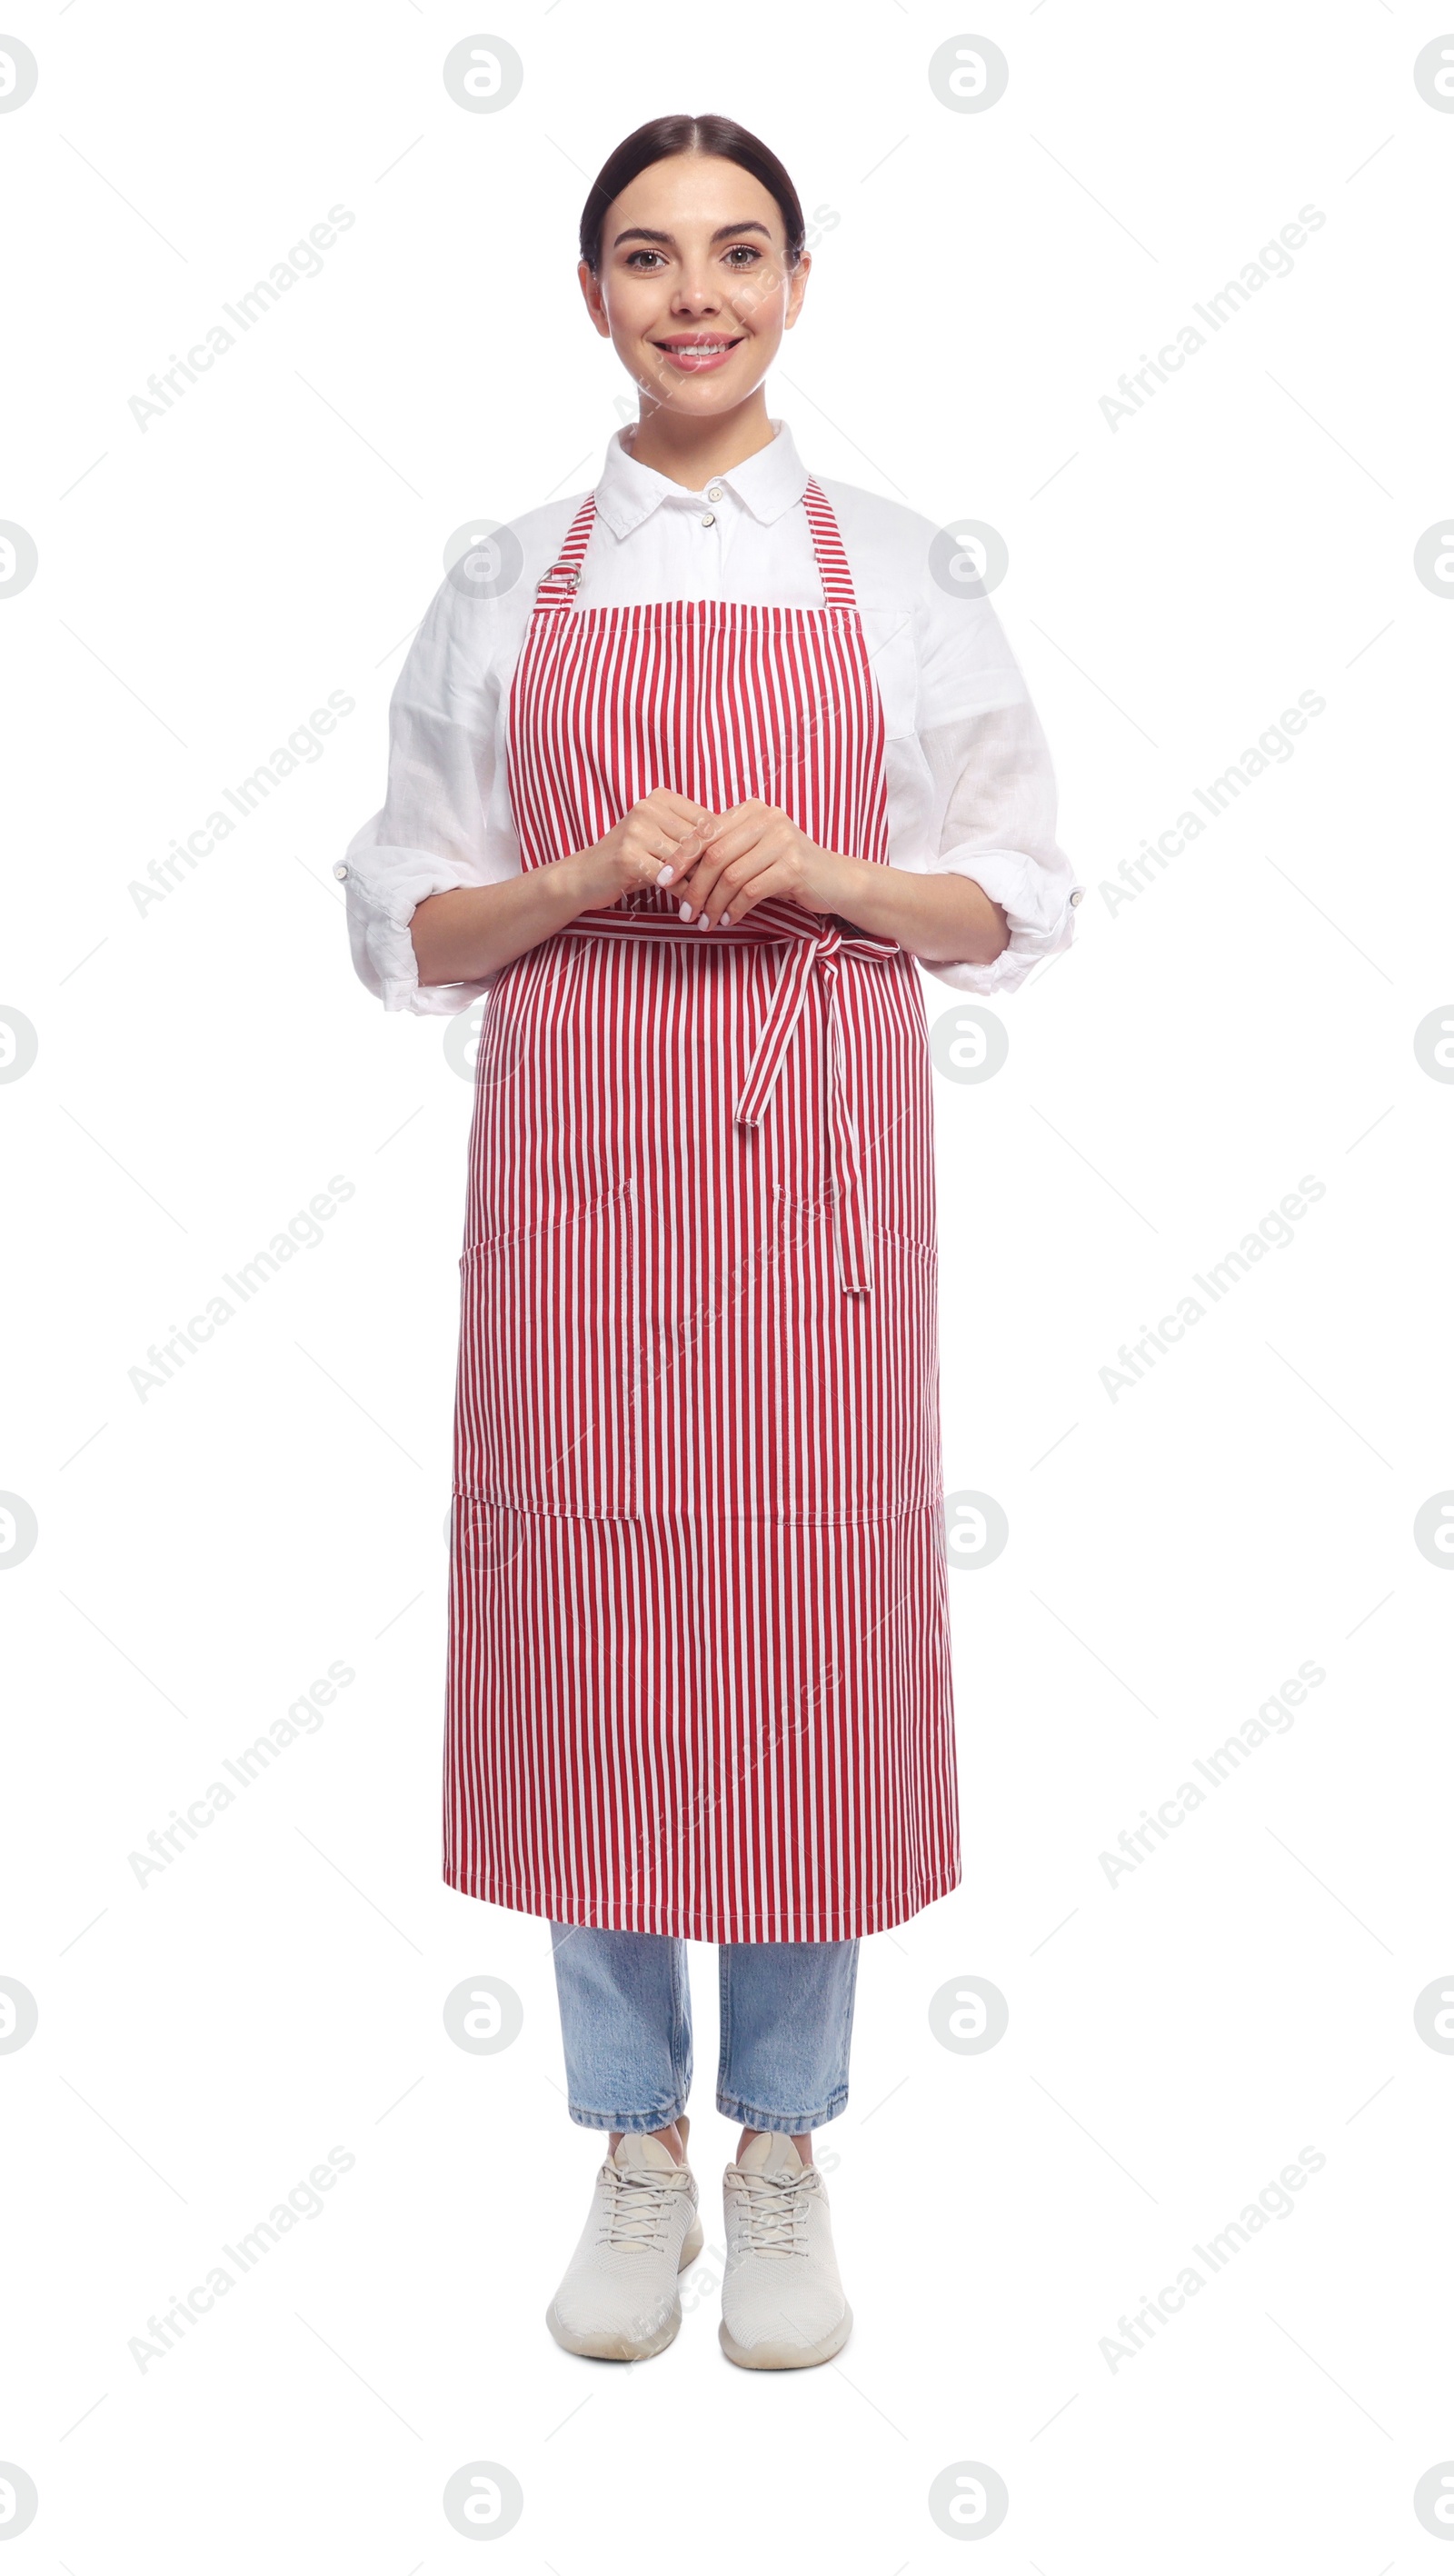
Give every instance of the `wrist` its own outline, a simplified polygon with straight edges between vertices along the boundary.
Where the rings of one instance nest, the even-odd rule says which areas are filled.
[[[596,898],[590,880],[590,853],[581,849],[554,863],[551,871],[564,904],[568,905],[568,918],[590,907]]]
[[[856,918],[855,904],[863,888],[864,881],[872,872],[868,863],[836,852],[821,851],[815,872],[819,909]]]

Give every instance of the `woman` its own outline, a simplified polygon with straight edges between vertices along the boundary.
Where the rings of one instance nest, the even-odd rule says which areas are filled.
[[[446,1747],[445,1880],[460,1891],[550,1920],[572,2120],[609,2135],[588,2221],[546,2319],[571,2352],[634,2360],[662,2350],[681,2322],[677,2278],[704,2242],[687,2152],[691,2047],[684,1940],[721,1944],[719,2106],[742,2130],[726,2179],[722,2348],[747,2368],[810,2367],[837,2353],[851,2329],[812,2134],[845,2107],[858,1944],[952,1890],[959,1874],[941,1488],[930,1069],[918,961],[963,992],[1005,991],[1069,941],[1076,885],[1054,842],[1051,767],[1021,679],[963,552],[907,508],[810,476],[762,389],[784,331],[798,322],[810,265],[798,195],[768,148],[726,118],[670,116],[639,129],[607,160],[583,210],[579,275],[588,313],[636,383],[639,421],[611,439],[595,491],[525,513],[440,589],[394,690],[388,799],[345,860],[354,962],[385,1008],[454,1012],[484,997],[463,1255]]]

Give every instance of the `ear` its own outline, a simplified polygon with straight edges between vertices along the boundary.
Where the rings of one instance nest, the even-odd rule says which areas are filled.
[[[610,337],[610,328],[598,277],[594,275],[586,261],[582,260],[578,264],[578,278],[587,308],[600,336]]]
[[[792,273],[784,328],[791,328],[795,324],[801,308],[812,263],[812,253],[805,251],[801,254],[797,267]]]

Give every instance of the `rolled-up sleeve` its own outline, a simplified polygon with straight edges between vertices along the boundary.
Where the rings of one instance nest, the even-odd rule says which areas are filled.
[[[928,606],[923,622],[919,672],[918,747],[929,777],[931,802],[920,865],[971,877],[1006,912],[1010,943],[990,964],[921,959],[926,972],[962,991],[987,994],[1011,992],[1043,961],[1069,947],[1083,887],[1056,839],[1056,782],[1045,735],[993,609],[985,596],[947,597],[942,594]]]
[[[433,893],[501,881],[519,870],[520,856],[496,770],[500,689],[495,660],[496,626],[488,604],[465,599],[447,582],[436,597],[408,653],[391,698],[388,779],[384,807],[357,831],[335,873],[343,879],[353,963],[362,983],[390,1010],[438,1016],[456,1013],[486,993],[494,980],[421,986],[409,925],[416,907]]]
[[[933,781],[936,821],[934,868],[971,877],[1006,912],[1010,943],[990,964],[924,961],[925,969],[962,990],[987,994],[1014,990],[1040,962],[1071,945],[1075,911],[1084,890],[1055,838],[1056,790],[1048,749],[1034,708],[1026,701],[925,731],[919,741]]]

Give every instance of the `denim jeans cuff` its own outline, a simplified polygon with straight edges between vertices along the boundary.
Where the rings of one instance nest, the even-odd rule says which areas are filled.
[[[638,2112],[606,2113],[582,2108],[573,2103],[568,2103],[569,2117],[577,2124],[594,2130],[627,2134],[647,2134],[672,2125],[683,2115],[686,2105],[684,2101],[677,2106]]]
[[[719,2092],[716,2098],[716,2107],[722,2115],[752,2129],[792,2135],[806,2134],[838,2117],[845,2108],[848,2096],[847,2086],[834,2090],[826,2107],[799,2115],[771,2112],[752,2106],[735,2097]]]

